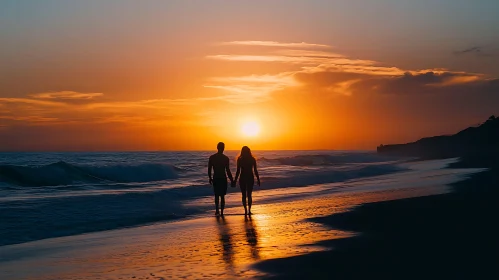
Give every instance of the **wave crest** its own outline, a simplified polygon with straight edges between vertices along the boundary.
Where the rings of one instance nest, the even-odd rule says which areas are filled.
[[[371,154],[345,153],[346,154],[332,155],[323,155],[319,154],[315,155],[302,155],[287,157],[283,157],[272,159],[267,158],[263,157],[260,160],[270,163],[277,163],[282,165],[301,166],[322,166],[342,164],[355,163],[372,163],[389,161],[393,161],[395,157],[382,156]]]
[[[174,166],[166,164],[148,164],[126,165],[92,166],[74,165],[61,161],[59,162],[37,167],[6,165],[0,165],[0,182],[24,186],[55,186],[79,183],[89,183],[112,182],[122,183],[158,181],[179,178],[178,173],[179,169]]]

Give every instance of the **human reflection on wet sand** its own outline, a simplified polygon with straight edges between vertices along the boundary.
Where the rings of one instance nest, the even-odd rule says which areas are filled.
[[[251,255],[254,260],[258,260],[260,258],[259,254],[258,241],[258,236],[254,221],[253,220],[250,214],[249,216],[245,216],[245,227],[246,239],[250,247],[251,253]]]
[[[217,217],[218,236],[221,246],[220,251],[222,260],[224,261],[228,273],[233,273],[237,266],[244,264],[251,263],[252,261],[260,259],[258,239],[258,235],[255,222],[251,216],[245,216],[243,220],[238,217],[236,218],[233,217],[229,219],[231,222],[230,224],[225,217]]]
[[[221,243],[222,247],[222,260],[226,263],[227,267],[232,272],[234,268],[234,251],[230,229],[227,222],[223,216],[217,216],[218,229],[219,233],[219,239]]]

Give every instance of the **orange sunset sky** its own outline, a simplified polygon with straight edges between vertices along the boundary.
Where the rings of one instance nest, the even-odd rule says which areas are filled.
[[[413,141],[425,136],[454,133],[468,126],[476,124],[499,112],[499,30],[499,1],[397,1],[391,0],[363,1],[64,1],[1,1],[0,11],[0,151],[17,151],[213,150],[218,141],[224,141],[229,149],[239,149],[242,144],[255,149],[375,149],[376,145]],[[257,126],[258,134],[243,133],[242,128],[249,124]]]

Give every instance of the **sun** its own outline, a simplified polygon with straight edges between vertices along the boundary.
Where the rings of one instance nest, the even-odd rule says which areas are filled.
[[[241,130],[243,134],[243,135],[251,137],[257,136],[260,130],[260,129],[259,125],[255,122],[247,122],[242,125]]]

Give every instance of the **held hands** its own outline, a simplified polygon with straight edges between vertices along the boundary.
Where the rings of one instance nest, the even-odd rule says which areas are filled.
[[[236,180],[232,180],[231,183],[231,187],[234,188],[237,186],[237,182]],[[259,178],[258,177],[257,182],[258,186],[261,186],[261,183]],[[212,186],[212,182],[213,183],[211,178],[210,177],[209,181]]]

